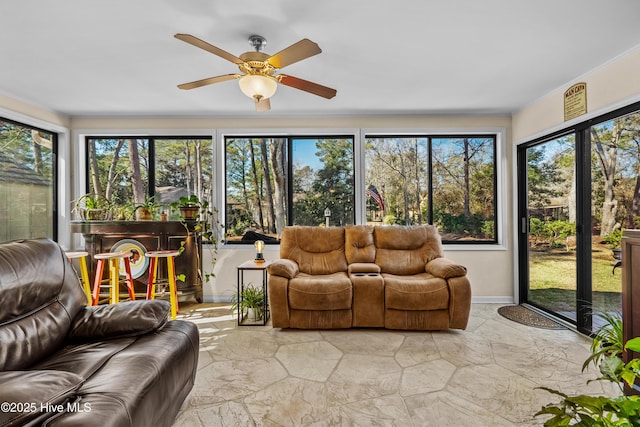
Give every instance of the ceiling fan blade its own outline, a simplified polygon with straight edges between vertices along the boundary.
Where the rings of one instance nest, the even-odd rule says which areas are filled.
[[[222,75],[182,84],[178,85],[178,88],[188,90],[186,89],[191,89],[212,84],[235,79],[242,77],[242,75],[238,74],[228,74],[226,75]]]
[[[318,54],[322,52],[319,46],[315,43],[305,38],[273,55],[266,61],[275,68],[281,68]]]
[[[316,83],[305,80],[295,77],[287,75],[279,74],[277,78],[281,84],[288,86],[311,93],[328,99],[333,98],[337,94],[337,90]]]
[[[259,100],[256,100],[255,105],[256,107],[256,111],[260,112],[267,111],[271,109],[270,103],[270,99],[268,98],[263,98]]]
[[[187,34],[182,34],[178,33],[174,37],[192,45],[200,48],[220,57],[229,61],[236,64],[240,64],[244,63],[244,61],[232,54],[225,51],[202,40],[194,36]]]

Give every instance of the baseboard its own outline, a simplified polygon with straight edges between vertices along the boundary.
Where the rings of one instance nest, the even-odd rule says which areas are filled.
[[[472,303],[481,304],[515,304],[514,297],[512,296],[472,296]]]
[[[510,296],[472,296],[472,303],[481,304],[515,304],[514,297]],[[221,296],[207,295],[203,297],[203,301],[209,303],[229,303],[233,302],[233,296]]]

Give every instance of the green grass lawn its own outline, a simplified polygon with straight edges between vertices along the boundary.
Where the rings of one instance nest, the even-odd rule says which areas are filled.
[[[543,306],[559,312],[575,312],[576,288],[576,251],[553,250],[544,252],[530,251],[530,300]],[[621,270],[617,269],[615,274],[612,274],[612,268],[615,261],[609,248],[602,245],[594,245],[592,250],[593,311],[621,311]]]

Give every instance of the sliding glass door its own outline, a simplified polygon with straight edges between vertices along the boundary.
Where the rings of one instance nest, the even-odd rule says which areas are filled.
[[[577,275],[576,242],[575,166],[575,136],[571,134],[547,141],[526,149],[527,197],[528,237],[527,241],[529,284],[526,297],[528,302],[563,316],[575,322],[577,307],[576,303]]]
[[[518,147],[519,241],[519,270],[520,302],[535,306],[576,325],[579,330],[589,333],[598,326],[598,313],[612,313],[621,311],[621,270],[613,268],[620,258],[619,249],[623,229],[640,228],[640,103],[626,108],[583,123],[561,132]]]

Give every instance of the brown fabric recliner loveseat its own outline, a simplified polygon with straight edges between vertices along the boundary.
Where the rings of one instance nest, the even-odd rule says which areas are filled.
[[[273,328],[322,329],[360,327],[383,327],[391,329],[428,330],[465,329],[468,321],[471,302],[471,289],[465,268],[443,257],[441,238],[435,226],[375,226],[360,225],[343,227],[322,227],[290,226],[283,230],[280,247],[280,258],[268,266],[269,277],[268,294]]]
[[[18,241],[0,244],[0,400],[3,406],[0,412],[0,426],[170,426],[194,383],[197,366],[199,342],[196,324],[180,320],[167,321],[170,307],[166,301],[137,301],[91,307],[86,307],[86,298],[75,272],[62,249],[53,241],[41,239]]]

